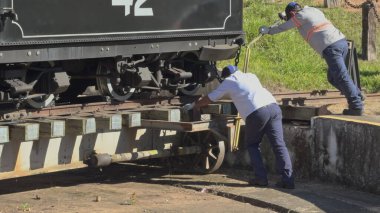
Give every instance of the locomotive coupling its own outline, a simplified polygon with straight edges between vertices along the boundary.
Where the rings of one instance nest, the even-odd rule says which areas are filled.
[[[4,29],[5,24],[7,19],[13,20],[14,21],[18,21],[18,17],[16,13],[15,14],[14,10],[5,8],[0,8],[0,31],[1,33]]]
[[[14,10],[5,8],[0,8],[0,13],[1,21],[3,21],[7,18],[9,18],[14,21],[18,21],[18,16],[15,12]]]

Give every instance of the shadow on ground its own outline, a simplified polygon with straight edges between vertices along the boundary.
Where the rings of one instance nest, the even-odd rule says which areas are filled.
[[[101,170],[88,168],[64,171],[18,178],[14,178],[0,181],[0,194],[6,194],[22,192],[53,187],[66,187],[89,183],[110,184],[116,184],[126,182],[130,182],[165,185],[176,186],[199,191],[206,189],[212,194],[238,201],[251,204],[258,207],[267,208],[277,212],[296,212],[302,210],[302,205],[313,206],[314,210],[325,212],[367,212],[380,210],[380,196],[355,191],[341,187],[314,182],[302,181],[297,181],[297,188],[294,190],[287,190],[272,187],[275,180],[271,181],[269,188],[261,188],[249,187],[246,183],[252,172],[245,170],[239,170],[224,168],[212,175],[203,175],[191,173],[178,172],[169,166],[153,166],[133,164],[114,164]],[[215,186],[222,186],[221,190],[215,189]],[[304,207],[306,211],[312,209]]]

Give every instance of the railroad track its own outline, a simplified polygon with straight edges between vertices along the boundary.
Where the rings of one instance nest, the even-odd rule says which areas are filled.
[[[0,120],[13,120],[27,118],[33,118],[55,116],[66,115],[70,115],[82,113],[92,113],[104,111],[117,111],[122,110],[135,109],[145,107],[165,106],[180,105],[180,99],[178,96],[173,98],[159,98],[138,100],[133,100],[120,103],[104,102],[81,103],[77,104],[69,104],[65,105],[48,107],[40,109],[34,109],[4,110],[0,112]]]
[[[332,104],[346,103],[346,98],[339,91],[335,90],[331,91],[325,90],[314,90],[316,91],[308,92],[283,93],[278,93],[274,95],[278,103],[287,106],[315,106],[317,107],[325,105]],[[366,94],[366,101],[375,100],[380,100],[380,93],[373,93],[371,94]]]
[[[67,115],[71,115],[83,113],[95,113],[105,111],[113,111],[128,110],[144,108],[166,107],[179,106],[185,103],[188,103],[197,99],[199,97],[181,97],[178,96],[174,97],[166,97],[147,99],[142,99],[130,100],[125,102],[119,103],[106,102],[102,101],[98,102],[84,103],[72,104],[49,107],[41,109],[26,109],[12,110],[12,109],[0,111],[0,121],[7,121],[28,118],[34,118]],[[346,98],[337,91],[318,90],[310,92],[275,93],[274,95],[278,103],[279,103],[283,106],[304,107],[303,106],[320,108],[320,107],[333,104],[346,103]],[[366,101],[376,100],[380,100],[380,93],[374,93],[372,94],[366,94]]]

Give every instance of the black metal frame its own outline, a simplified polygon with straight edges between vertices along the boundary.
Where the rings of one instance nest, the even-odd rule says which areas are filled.
[[[358,60],[357,51],[355,46],[354,41],[348,40],[349,48],[347,56],[345,61],[347,69],[355,85],[361,90],[360,75],[359,67],[358,64]]]

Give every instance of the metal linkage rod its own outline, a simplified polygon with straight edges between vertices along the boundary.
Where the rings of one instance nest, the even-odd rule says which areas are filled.
[[[93,167],[104,167],[110,165],[111,163],[131,161],[144,159],[159,158],[174,156],[188,155],[195,154],[200,154],[202,150],[200,146],[190,146],[188,147],[179,147],[175,149],[159,150],[150,150],[138,152],[128,153],[124,153],[111,155],[102,153],[103,154],[92,154],[85,162],[88,166]]]

